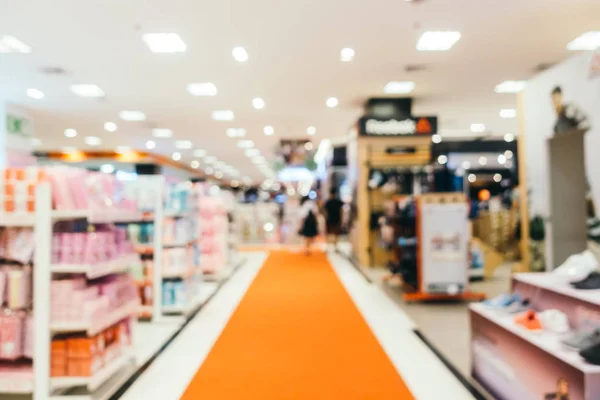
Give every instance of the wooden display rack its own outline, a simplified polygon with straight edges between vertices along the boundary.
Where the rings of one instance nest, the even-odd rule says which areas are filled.
[[[441,301],[445,300],[454,301],[458,300],[465,301],[480,301],[486,298],[485,293],[472,292],[468,290],[468,266],[465,262],[465,275],[464,284],[465,290],[457,294],[443,293],[432,293],[428,292],[424,284],[424,271],[423,242],[422,238],[423,232],[423,219],[422,217],[423,205],[430,204],[464,204],[466,199],[463,193],[431,193],[421,195],[416,198],[416,219],[417,249],[417,277],[418,285],[416,292],[404,294],[404,300],[408,302],[415,301]],[[465,232],[469,232],[468,222],[465,218]],[[464,249],[467,253],[468,251],[468,244]],[[468,260],[468,253],[465,258]]]

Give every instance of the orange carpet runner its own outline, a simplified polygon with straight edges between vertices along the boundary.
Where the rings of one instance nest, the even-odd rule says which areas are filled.
[[[271,252],[265,264],[252,284],[201,367],[183,395],[182,400],[332,400],[337,399],[392,400],[407,400],[413,397],[332,269],[323,253],[317,253],[309,256],[281,251]]]

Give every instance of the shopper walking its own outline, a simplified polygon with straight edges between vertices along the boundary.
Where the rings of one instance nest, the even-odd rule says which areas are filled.
[[[334,250],[338,252],[338,242],[342,229],[342,211],[344,204],[338,197],[337,189],[333,188],[330,192],[330,198],[324,203],[324,208],[326,220],[326,232],[329,242],[333,244]]]
[[[305,251],[307,255],[310,255],[310,251],[315,238],[318,236],[318,230],[317,211],[315,203],[308,199],[309,198],[304,198],[302,202],[301,213],[300,212],[301,217],[300,228],[299,234],[304,238],[305,246]]]

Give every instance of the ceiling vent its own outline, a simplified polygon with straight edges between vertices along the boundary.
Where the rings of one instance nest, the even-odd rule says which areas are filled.
[[[422,71],[426,69],[426,66],[421,64],[410,64],[405,66],[405,72],[417,72]]]
[[[67,75],[67,73],[65,69],[58,67],[47,66],[43,67],[40,67],[39,70],[41,73],[49,75],[55,75],[59,76],[63,75]]]

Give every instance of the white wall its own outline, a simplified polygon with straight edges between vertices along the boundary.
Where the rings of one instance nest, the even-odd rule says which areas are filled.
[[[551,100],[551,93],[554,87],[561,86],[565,103],[572,103],[579,107],[587,116],[592,127],[587,133],[585,139],[585,156],[586,170],[596,209],[600,211],[600,77],[590,78],[591,64],[593,52],[583,52],[548,70],[528,81],[524,96],[525,137],[526,147],[527,182],[530,193],[530,217],[536,214],[548,217],[549,209],[548,161],[547,157],[546,144],[547,139],[552,136],[556,115]]]

